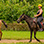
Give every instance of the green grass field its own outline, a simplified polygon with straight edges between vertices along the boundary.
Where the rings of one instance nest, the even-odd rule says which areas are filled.
[[[19,40],[26,39],[30,39],[30,31],[2,31],[3,35],[2,34],[2,39],[12,39]],[[30,42],[32,43],[26,42],[22,43],[24,42],[21,42],[17,43],[19,42],[15,43],[14,42],[12,43],[0,43],[1,44],[44,44],[44,43],[37,43],[39,42],[34,43]],[[36,37],[39,39],[44,39],[44,31],[42,32],[37,32]],[[34,35],[33,33],[32,39],[34,39]]]
[[[2,31],[3,35],[2,34],[2,39],[12,39],[19,40],[26,39],[30,39],[30,31]],[[42,32],[37,32],[36,37],[39,39],[44,39],[44,31]],[[32,38],[33,40],[34,38],[34,33]]]

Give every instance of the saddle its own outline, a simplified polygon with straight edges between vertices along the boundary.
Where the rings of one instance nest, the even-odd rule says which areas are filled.
[[[37,18],[34,18],[33,21],[35,23],[37,23]],[[42,27],[44,24],[44,22],[41,22]]]

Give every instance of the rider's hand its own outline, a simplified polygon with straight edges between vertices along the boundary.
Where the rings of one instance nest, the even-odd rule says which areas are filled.
[[[34,15],[34,17],[37,17],[37,15]]]

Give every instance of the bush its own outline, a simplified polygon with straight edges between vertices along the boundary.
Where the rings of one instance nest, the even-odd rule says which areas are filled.
[[[6,28],[2,23],[2,28],[0,29],[5,30],[6,30],[9,31],[7,30],[13,31],[11,30],[16,31],[29,31],[30,30],[27,23],[19,23],[21,24],[15,23],[9,23],[7,24],[8,28]],[[44,30],[44,25],[43,28]]]
[[[1,19],[7,22],[12,22],[18,19],[19,17],[23,12],[27,15],[31,17],[35,16],[33,15],[37,13],[38,8],[38,4],[41,3],[43,6],[43,10],[44,8],[44,1],[40,0],[42,1],[38,0],[22,0],[24,1],[20,0],[0,0],[0,19]],[[44,13],[44,9],[43,12]],[[43,15],[44,18],[44,14]]]
[[[25,24],[19,23],[21,24],[15,23],[8,23],[7,26],[8,24],[8,28],[4,28],[6,27],[2,24],[2,30],[9,30],[20,31],[29,31],[29,28],[27,24]]]

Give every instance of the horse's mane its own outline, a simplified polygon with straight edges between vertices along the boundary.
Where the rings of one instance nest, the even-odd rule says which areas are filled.
[[[34,18],[29,17],[31,16],[26,15],[28,18],[32,19]]]
[[[30,18],[30,16],[26,15],[26,16]]]

